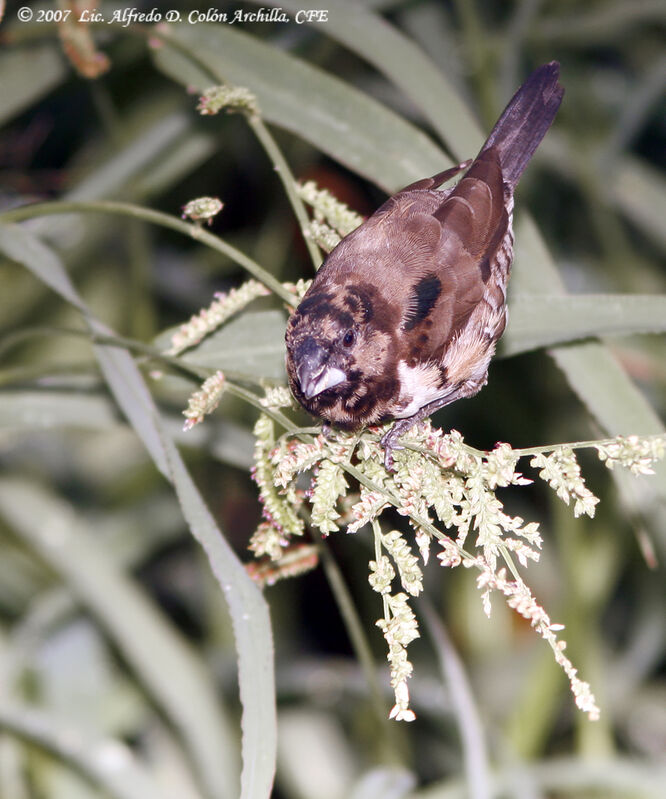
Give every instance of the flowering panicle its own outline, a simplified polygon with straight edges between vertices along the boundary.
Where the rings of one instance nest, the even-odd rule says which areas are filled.
[[[385,596],[385,616],[376,622],[377,626],[381,629],[388,646],[387,658],[390,666],[391,684],[395,694],[395,704],[390,713],[390,718],[405,721],[413,721],[416,717],[414,713],[409,707],[409,694],[407,682],[413,671],[413,666],[407,656],[407,646],[414,640],[419,637],[418,626],[415,615],[409,606],[406,593]]]
[[[207,88],[200,97],[197,109],[201,115],[214,115],[225,109],[229,112],[240,112],[252,116],[258,117],[260,112],[256,97],[250,90],[244,87],[237,87],[226,85],[220,85]]]
[[[516,472],[516,467],[521,455],[514,450],[506,443],[498,443],[493,450],[487,453],[485,457],[484,471],[486,483],[490,489],[512,485],[530,485],[533,481],[523,477],[521,473]]]
[[[287,439],[283,440],[275,450],[272,457],[272,462],[274,466],[274,481],[276,486],[286,489],[297,475],[311,469],[321,460],[324,447],[324,438],[320,436],[312,443],[305,443]]]
[[[432,507],[438,519],[448,528],[455,528],[457,532],[456,542],[459,547],[463,547],[471,530],[477,531],[476,546],[482,548],[484,557],[494,568],[502,546],[510,542],[509,546],[523,563],[528,559],[537,560],[537,555],[533,547],[540,547],[541,541],[536,523],[524,524],[520,517],[511,517],[503,512],[503,505],[495,493],[497,486],[524,485],[531,482],[514,470],[520,456],[506,444],[500,444],[493,450],[482,457],[467,450],[459,434],[455,430],[447,435],[434,432],[428,423],[412,437],[406,438],[419,446],[419,451],[405,450],[395,454],[396,470],[393,479],[402,502],[399,512],[430,521],[428,512]],[[444,462],[453,468],[443,469],[438,460],[422,457],[422,449],[444,457]],[[420,549],[423,555],[428,540],[421,532]],[[506,537],[507,533],[521,537],[523,541]]]
[[[252,279],[247,281],[240,286],[224,293],[220,292],[216,293],[213,303],[209,306],[190,318],[188,322],[182,325],[176,333],[172,336],[171,345],[166,354],[171,355],[177,355],[189,348],[199,343],[208,335],[224,324],[227,320],[247,306],[251,301],[261,296],[266,296],[270,294],[269,290],[262,284]]]
[[[365,486],[361,486],[359,500],[352,505],[351,512],[352,520],[347,526],[347,531],[352,533],[357,531],[377,518],[381,512],[388,504],[385,495],[380,491],[376,491],[369,489]]]
[[[259,419],[256,476],[265,510],[265,520],[253,538],[251,548],[256,552],[281,561],[291,533],[298,509],[309,502],[312,526],[326,536],[344,523],[337,506],[349,489],[344,471],[352,466],[361,475],[359,493],[347,496],[345,519],[349,533],[371,522],[375,535],[375,557],[370,563],[369,584],[382,598],[385,614],[377,623],[385,636],[395,698],[391,718],[408,721],[415,717],[409,706],[408,680],[413,670],[406,648],[418,635],[418,626],[408,600],[422,591],[423,574],[408,535],[395,529],[383,534],[378,518],[389,505],[410,518],[415,543],[425,564],[433,542],[438,543],[440,564],[451,568],[461,566],[478,570],[483,607],[490,614],[492,591],[499,591],[511,608],[528,620],[552,648],[556,661],[567,674],[577,705],[595,719],[600,714],[588,684],[578,678],[575,667],[564,654],[566,644],[555,636],[561,627],[552,623],[513,566],[512,556],[524,567],[538,559],[542,542],[538,524],[506,513],[496,489],[512,486],[524,486],[530,483],[516,468],[521,457],[532,455],[532,463],[565,501],[573,499],[575,513],[593,513],[596,500],[584,485],[572,447],[555,447],[551,452],[515,451],[507,443],[498,444],[491,452],[480,452],[465,445],[460,433],[435,430],[428,421],[415,426],[401,441],[403,448],[395,453],[395,471],[390,473],[384,469],[379,427],[356,434],[337,432],[303,440],[288,435],[275,442],[271,421]],[[594,443],[605,461],[622,465],[643,474],[663,449],[663,440],[620,439]],[[299,475],[310,472],[310,490],[304,493]],[[502,559],[510,566],[515,579],[508,579]],[[432,518],[449,531],[450,536],[433,524]],[[397,580],[399,593],[392,593]]]
[[[411,525],[414,529],[415,533],[414,534],[415,542],[419,550],[424,565],[428,564],[433,535],[429,531],[410,520]]]
[[[570,447],[562,446],[554,449],[549,456],[540,452],[531,459],[530,465],[535,468],[542,468],[538,475],[547,482],[556,492],[558,496],[567,504],[574,498],[574,516],[578,517],[583,514],[594,517],[595,507],[599,500],[586,486],[582,477],[580,467],[573,451]]]
[[[526,619],[537,632],[552,648],[556,661],[563,669],[569,679],[572,692],[578,707],[592,720],[597,720],[601,714],[588,683],[578,679],[577,670],[564,654],[566,643],[558,639],[556,633],[563,629],[562,625],[552,623],[548,615],[535,599],[528,587],[522,580],[508,580],[504,568],[495,573],[488,567],[480,575],[476,581],[479,589],[484,591],[484,607],[489,611],[488,594],[493,590],[499,590],[505,597],[508,605]]]
[[[338,233],[325,223],[315,219],[310,222],[305,232],[306,236],[311,239],[327,254],[331,252],[342,239]]]
[[[321,461],[313,479],[311,491],[312,509],[312,522],[324,536],[339,530],[338,526],[335,522],[339,517],[336,507],[339,497],[343,495],[348,485],[341,467],[339,463],[326,459]]]
[[[85,7],[82,3],[79,7],[72,3],[73,12],[71,16],[65,15],[57,24],[57,29],[64,53],[72,65],[82,77],[89,79],[96,79],[108,71],[111,66],[111,61],[104,53],[97,49],[92,32],[92,26],[81,20],[82,13]],[[2,18],[2,10],[5,4],[0,2],[0,21]]]
[[[395,459],[395,470],[393,479],[398,495],[402,501],[398,511],[401,515],[407,516],[414,515],[430,520],[428,513],[428,503],[423,494],[422,488],[425,470],[423,460],[419,453],[407,450],[396,453]]]
[[[395,576],[395,570],[388,556],[382,555],[375,561],[369,561],[370,574],[368,580],[373,590],[382,595],[390,593],[391,588],[391,584]]]
[[[266,408],[277,410],[285,408],[294,408],[294,402],[293,397],[287,386],[274,386],[265,389],[265,395],[260,401],[261,405]]]
[[[383,597],[384,618],[377,621],[377,625],[381,628],[388,646],[388,658],[391,669],[391,682],[395,695],[395,705],[391,713],[391,718],[408,721],[414,720],[415,714],[409,708],[409,694],[406,682],[414,670],[407,654],[407,648],[410,642],[419,635],[416,619],[407,601],[407,593],[417,597],[423,589],[423,576],[417,560],[401,532],[395,529],[383,534],[379,522],[374,519],[373,526],[375,541],[375,559],[369,562],[370,573],[368,579],[372,589]],[[396,573],[405,592],[391,595],[392,586]]]
[[[316,549],[312,544],[302,544],[292,546],[285,550],[280,550],[277,558],[264,558],[252,562],[245,567],[251,577],[260,587],[271,586],[280,580],[299,576],[315,568],[318,564],[318,557]],[[250,549],[254,549],[251,543]]]
[[[324,222],[341,236],[345,236],[357,228],[363,221],[362,217],[334,197],[331,193],[324,189],[320,189],[314,181],[309,181],[303,184],[296,182],[296,189],[299,197],[312,207],[316,222]]]
[[[222,371],[218,371],[205,380],[200,389],[192,394],[189,399],[187,409],[182,412],[186,419],[183,430],[188,431],[197,424],[203,421],[205,415],[212,413],[218,406],[225,387],[225,377]]]
[[[287,282],[283,282],[283,287],[294,294],[294,300],[293,307],[295,308],[298,303],[302,300],[305,294],[313,282],[312,279],[300,279],[295,283]]]
[[[662,435],[647,437],[633,436],[618,436],[614,441],[596,445],[599,457],[610,470],[616,465],[630,469],[634,475],[645,475],[654,474],[654,470],[651,468],[654,462],[664,458],[666,453],[666,435]]]
[[[255,555],[258,558],[268,557],[272,561],[280,561],[284,550],[289,544],[289,539],[284,533],[283,527],[278,527],[269,521],[263,521],[259,525],[254,533],[251,537],[248,547]]]
[[[297,514],[298,507],[296,494],[277,489],[273,479],[273,466],[270,455],[275,445],[273,421],[262,413],[254,426],[255,445],[253,477],[259,488],[259,494],[263,507],[264,522],[260,525],[251,542],[252,550],[258,555],[267,555],[276,561],[282,555],[282,549],[289,543],[288,535],[302,535],[304,531],[304,524]]]
[[[417,596],[421,593],[423,586],[423,575],[418,563],[417,558],[413,555],[407,542],[399,530],[393,530],[381,537],[381,543],[390,555],[397,568],[401,584],[404,590],[412,596]]]
[[[524,563],[527,558],[538,561],[538,554],[532,547],[541,547],[541,538],[538,531],[538,524],[534,522],[525,525],[521,517],[512,517],[504,513],[502,503],[490,487],[494,484],[497,474],[493,469],[488,475],[486,463],[480,459],[475,459],[465,482],[465,487],[461,518],[464,524],[469,517],[473,529],[477,531],[476,546],[482,549],[484,557],[494,571],[503,546],[510,545]],[[522,543],[506,536],[507,532],[525,539]],[[465,544],[462,533],[458,538],[459,546]]]

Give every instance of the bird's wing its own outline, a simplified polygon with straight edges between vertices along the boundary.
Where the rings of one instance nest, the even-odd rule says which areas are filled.
[[[407,361],[440,360],[445,347],[465,326],[471,314],[488,290],[494,254],[507,236],[509,220],[505,205],[505,190],[497,153],[492,148],[482,154],[455,188],[443,197],[437,192],[408,191],[397,195],[388,202],[377,224],[386,232],[386,249],[390,254],[380,271],[383,280],[382,291],[388,301],[399,305],[402,310],[401,336]]]

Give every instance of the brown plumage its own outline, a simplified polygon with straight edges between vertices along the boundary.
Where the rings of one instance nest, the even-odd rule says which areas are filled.
[[[537,69],[514,95],[476,159],[410,185],[393,196],[330,253],[289,322],[286,333],[288,378],[294,395],[310,413],[347,430],[392,419],[400,419],[383,439],[386,468],[392,468],[392,452],[400,435],[417,422],[450,402],[476,394],[487,381],[488,365],[506,323],[506,287],[513,255],[512,209],[514,189],[522,173],[553,120],[564,93],[558,82],[559,64],[553,62]],[[468,171],[453,189],[437,191],[437,187],[469,166]]]

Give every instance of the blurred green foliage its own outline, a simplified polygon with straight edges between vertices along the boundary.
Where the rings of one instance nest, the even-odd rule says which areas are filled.
[[[0,380],[0,795],[4,799],[118,797],[237,797],[243,748],[243,797],[269,796],[274,739],[270,633],[260,595],[254,595],[225,540],[241,559],[261,515],[250,473],[256,408],[231,392],[205,424],[183,435],[181,411],[207,369],[225,368],[250,388],[282,379],[281,302],[263,298],[177,368],[149,356],[154,341],[249,275],[231,259],[183,229],[149,224],[130,213],[31,213],[29,203],[123,201],[178,217],[185,202],[206,194],[225,202],[209,231],[284,281],[312,275],[309,256],[262,133],[241,114],[199,117],[195,90],[223,81],[248,86],[257,96],[264,120],[296,179],[314,179],[361,213],[370,213],[389,191],[473,154],[506,100],[533,66],[559,59],[566,101],[519,189],[516,262],[511,285],[512,323],[483,393],[435,417],[482,449],[501,439],[517,447],[617,434],[660,432],[666,403],[665,339],[631,334],[665,330],[665,4],[648,0],[339,2],[282,2],[290,23],[185,24],[172,30],[101,23],[90,30],[110,68],[93,80],[76,71],[102,63],[84,32],[17,18],[18,3],[9,3],[0,27],[0,224]],[[577,713],[546,647],[498,603],[487,621],[471,574],[428,568],[426,590],[435,612],[413,651],[412,703],[419,719],[408,727],[379,719],[322,569],[269,590],[278,710],[276,797],[654,797],[663,796],[666,717],[664,580],[666,471],[638,480],[581,459],[589,483],[601,500],[595,520],[576,519],[541,486],[504,497],[514,513],[541,520],[546,545],[541,564],[530,566],[530,584],[555,621],[565,623],[569,652],[596,691],[603,717],[595,725]],[[388,713],[390,700],[376,600],[366,582],[372,540],[362,531],[353,538],[330,536],[328,578],[343,574],[374,653]],[[328,22],[298,26],[296,9],[328,7]],[[256,12],[260,4],[223,1],[218,10]],[[133,359],[100,336],[127,338]],[[183,19],[203,5],[174,2]],[[181,444],[193,484],[170,441]],[[117,5],[101,4],[109,20]],[[24,4],[36,13],[51,4]]]

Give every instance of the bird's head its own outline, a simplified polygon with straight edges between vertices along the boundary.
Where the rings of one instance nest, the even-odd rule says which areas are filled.
[[[384,378],[389,371],[388,364],[392,336],[390,331],[378,326],[376,315],[376,290],[372,287],[358,285],[330,288],[314,284],[290,319],[286,331],[287,357],[287,370],[291,389],[298,401],[312,414],[345,427],[353,428],[368,423],[367,413],[377,396],[377,381]]]

